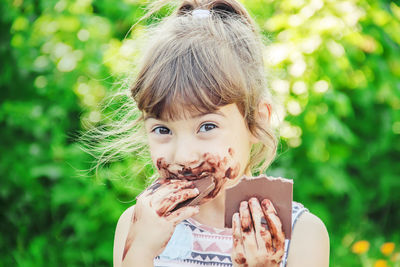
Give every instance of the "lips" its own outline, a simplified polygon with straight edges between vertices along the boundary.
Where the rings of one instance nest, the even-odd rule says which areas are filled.
[[[213,176],[211,175],[213,174],[207,171],[204,171],[199,174],[189,173],[180,174],[175,176],[177,178],[183,180],[181,179],[192,181],[201,180],[205,178]]]
[[[190,180],[195,180],[202,179],[206,177],[210,176],[215,173],[215,168],[205,161],[203,161],[200,165],[194,168],[188,167],[183,168],[182,170],[178,170],[178,174],[177,177],[180,178]]]
[[[176,179],[193,181],[205,178],[214,174],[216,170],[214,166],[209,163],[204,161],[196,167],[192,168],[193,167],[185,167],[181,169],[176,171],[171,169],[170,164],[166,163],[165,158],[159,158],[157,161],[157,167],[159,171],[162,178],[167,179]]]

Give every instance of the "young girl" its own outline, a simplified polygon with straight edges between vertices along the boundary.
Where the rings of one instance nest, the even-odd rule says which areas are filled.
[[[262,56],[262,43],[255,25],[245,9],[236,0],[185,0],[177,9],[174,14],[159,24],[138,75],[131,88],[131,94],[142,114],[140,121],[144,126],[152,160],[159,172],[159,178],[138,197],[136,205],[129,208],[121,215],[116,228],[114,248],[114,266],[309,266],[329,266],[329,238],[324,224],[299,203],[293,202],[292,239],[287,241],[272,203],[268,200],[259,201],[255,198],[242,202],[239,211],[232,217],[233,229],[224,228],[225,190],[238,183],[242,176],[263,172],[273,159],[278,144],[270,125],[272,104],[266,88]],[[183,201],[200,195],[195,183],[211,176],[216,187],[195,206],[179,206]]]

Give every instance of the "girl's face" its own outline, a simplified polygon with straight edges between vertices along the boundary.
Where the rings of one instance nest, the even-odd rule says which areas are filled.
[[[157,166],[162,178],[173,178],[191,180],[198,180],[211,175],[215,183],[215,189],[208,195],[208,199],[214,198],[223,187],[230,186],[236,183],[239,178],[243,175],[248,164],[252,144],[257,141],[247,128],[246,123],[236,104],[230,104],[220,108],[215,112],[191,115],[184,119],[164,121],[150,116],[145,116],[145,127],[148,137],[150,150],[153,162]]]

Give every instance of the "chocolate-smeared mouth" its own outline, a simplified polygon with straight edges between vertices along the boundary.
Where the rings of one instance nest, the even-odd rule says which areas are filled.
[[[175,176],[179,179],[188,180],[193,181],[191,180],[195,180],[202,179],[197,175],[193,174],[191,171],[187,171],[187,172],[180,173],[177,175]]]
[[[199,174],[197,174],[190,172],[179,174],[172,177],[177,178],[181,180],[186,180],[193,181],[200,180],[206,178],[213,175],[209,172],[208,171],[204,171]]]
[[[178,170],[177,173],[174,173],[174,176],[181,179],[194,180],[202,179],[215,173],[215,167],[209,166],[210,165],[205,163],[207,162],[203,162],[198,166],[193,168],[189,167],[186,167],[181,170]]]
[[[239,173],[240,167],[239,163],[235,163],[228,157],[221,157],[217,155],[213,155],[209,153],[205,153],[202,157],[200,164],[195,167],[184,166],[182,169],[177,170],[163,158],[158,158],[156,165],[162,180],[166,181],[171,180],[181,180],[192,181],[197,189],[198,188],[200,193],[197,197],[187,200],[179,204],[174,210],[178,209],[181,207],[189,205],[196,205],[201,204],[203,199],[213,199],[220,191],[227,179],[233,179],[237,177]],[[233,151],[230,147],[229,152],[231,158],[233,155]]]

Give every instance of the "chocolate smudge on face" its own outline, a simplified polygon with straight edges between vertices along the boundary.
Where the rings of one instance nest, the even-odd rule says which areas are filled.
[[[168,170],[170,166],[171,165],[167,163],[164,158],[158,158],[157,161],[156,166],[157,164],[157,168],[161,177],[161,178],[168,179],[177,179],[176,174]]]

